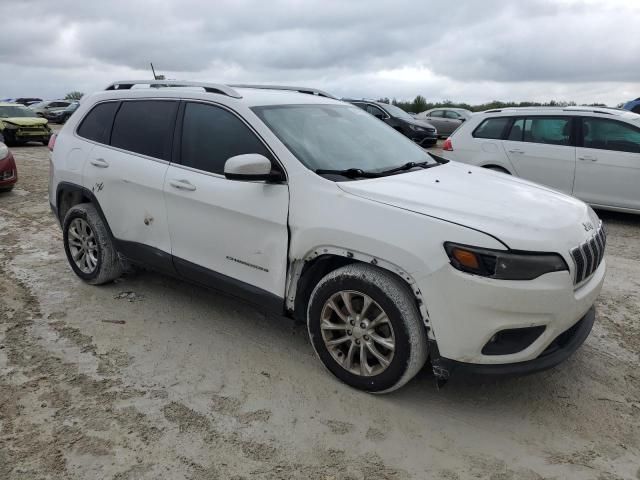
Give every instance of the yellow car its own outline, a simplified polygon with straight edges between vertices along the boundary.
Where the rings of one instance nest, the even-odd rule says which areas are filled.
[[[8,146],[17,145],[32,141],[40,142],[47,146],[52,133],[47,120],[38,116],[28,108],[22,105],[14,103],[0,103],[0,142],[4,141]]]

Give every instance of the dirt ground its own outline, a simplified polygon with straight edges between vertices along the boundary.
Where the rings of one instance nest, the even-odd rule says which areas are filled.
[[[355,391],[335,381],[315,358],[303,327],[283,318],[271,318],[242,302],[156,274],[141,272],[104,287],[87,286],[73,275],[63,254],[60,230],[49,210],[47,198],[48,164],[46,147],[30,146],[14,148],[21,181],[12,193],[0,195],[0,479],[308,479],[331,480],[362,479],[599,479],[640,479],[640,217],[602,213],[609,232],[607,280],[598,303],[597,325],[584,346],[568,361],[554,370],[525,378],[497,381],[453,380],[439,391],[428,368],[394,395],[374,396]]]

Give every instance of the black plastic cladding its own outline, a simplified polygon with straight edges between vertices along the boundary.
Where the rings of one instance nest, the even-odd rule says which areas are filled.
[[[575,248],[570,252],[576,266],[576,270],[575,274],[574,283],[578,284],[593,274],[600,264],[604,256],[606,243],[606,231],[602,224],[597,232],[587,241]]]

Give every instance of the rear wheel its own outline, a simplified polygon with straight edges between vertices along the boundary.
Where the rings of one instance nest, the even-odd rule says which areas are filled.
[[[404,282],[390,273],[367,264],[352,264],[333,271],[324,277],[312,292],[307,313],[308,331],[316,354],[331,373],[350,386],[370,392],[383,393],[398,389],[411,379],[423,366],[427,357],[427,339],[425,329],[413,296]]]
[[[90,202],[74,206],[67,212],[63,224],[63,238],[65,251],[70,265],[76,274],[82,279],[88,283],[96,285],[107,283],[116,279],[122,274],[123,270],[120,260],[107,229],[95,207]]]

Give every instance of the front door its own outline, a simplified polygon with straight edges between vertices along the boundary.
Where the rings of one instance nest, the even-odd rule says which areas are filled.
[[[289,195],[287,185],[231,180],[224,177],[224,165],[227,159],[240,154],[257,153],[271,159],[275,167],[280,169],[273,156],[255,132],[234,113],[223,107],[207,103],[187,102],[184,107],[179,149],[179,164],[172,164],[168,170],[164,186],[174,263],[180,273],[198,282],[215,286],[247,298],[259,300],[265,292],[267,296],[284,298],[288,247],[288,231],[287,224]]]
[[[618,121],[600,118],[582,118],[581,123],[581,141],[577,149],[577,162],[574,195],[586,202],[597,205],[625,208],[640,210],[640,128]]]
[[[506,139],[502,142],[506,153],[518,176],[553,188],[557,190],[568,194],[572,194],[575,171],[576,157],[572,133],[572,122],[570,117],[547,117],[533,116],[526,118],[516,118],[513,123]]]

